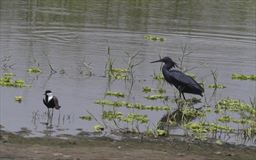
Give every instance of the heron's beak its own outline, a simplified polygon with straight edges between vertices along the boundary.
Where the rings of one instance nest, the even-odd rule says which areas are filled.
[[[162,62],[162,59],[159,60],[150,62],[151,63]]]

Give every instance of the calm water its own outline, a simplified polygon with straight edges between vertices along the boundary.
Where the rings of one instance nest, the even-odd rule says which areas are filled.
[[[0,87],[0,122],[8,131],[19,131],[22,127],[31,130],[34,136],[44,135],[46,127],[43,123],[47,121],[45,113],[47,109],[42,102],[43,94],[46,89],[51,89],[59,99],[62,107],[60,112],[54,111],[53,128],[54,134],[77,134],[80,130],[91,131],[97,122],[80,120],[79,116],[88,115],[87,110],[100,120],[102,107],[94,103],[97,99],[104,98],[104,92],[108,89],[127,93],[129,89],[129,82],[115,81],[109,85],[104,73],[107,56],[107,48],[110,47],[110,53],[115,58],[114,67],[126,67],[128,58],[126,53],[134,54],[140,52],[135,61],[144,61],[135,68],[135,81],[129,101],[161,105],[161,101],[153,102],[145,99],[142,90],[142,86],[150,86],[156,88],[157,82],[152,79],[154,72],[159,73],[160,64],[152,64],[148,62],[159,59],[159,55],[172,57],[176,62],[182,54],[182,46],[188,46],[188,52],[192,52],[185,60],[185,67],[196,69],[191,70],[197,77],[198,82],[204,81],[207,86],[214,82],[210,72],[212,70],[218,74],[218,82],[228,87],[223,90],[218,90],[215,97],[210,98],[213,90],[206,87],[205,97],[213,104],[221,98],[230,97],[240,99],[247,102],[256,95],[256,81],[239,81],[231,80],[231,73],[256,74],[256,26],[256,1],[222,1],[200,0],[195,1],[171,0],[149,1],[143,0],[129,1],[107,0],[96,1],[92,0],[74,0],[70,1],[54,0],[1,0],[0,5],[0,48],[1,68],[4,64],[13,65],[9,72],[15,73],[17,78],[23,79],[32,86],[20,89]],[[165,112],[138,111],[149,116],[152,124],[156,124]],[[157,35],[165,38],[165,42],[156,42],[145,40],[144,35]],[[86,63],[90,63],[92,68],[93,76],[82,74],[84,59]],[[38,65],[44,71],[40,74],[29,74],[26,69]],[[173,97],[176,89],[166,85],[168,96]],[[17,103],[14,99],[18,95],[25,97],[21,103]],[[50,75],[49,62],[58,73]],[[9,56],[9,61],[2,60]],[[132,112],[125,109],[119,111]],[[5,72],[2,68],[0,72]]]

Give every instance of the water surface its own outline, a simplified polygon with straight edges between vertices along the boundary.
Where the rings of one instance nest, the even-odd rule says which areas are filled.
[[[213,83],[211,71],[216,71],[219,83],[224,84],[227,88],[223,90],[218,90],[216,96],[210,99],[213,90],[206,87],[205,97],[213,104],[222,98],[228,97],[237,98],[247,102],[256,95],[256,81],[239,81],[231,80],[231,73],[256,74],[256,57],[255,50],[256,32],[255,1],[213,1],[207,0],[189,1],[171,0],[149,1],[144,0],[134,1],[128,1],[104,0],[100,1],[86,0],[60,1],[44,0],[0,1],[0,59],[9,57],[9,61],[1,61],[1,72],[11,72],[16,74],[16,78],[25,79],[30,86],[23,89],[0,87],[0,121],[6,130],[18,131],[23,127],[28,128],[36,136],[45,134],[46,126],[42,124],[46,119],[47,108],[42,103],[43,94],[46,89],[51,89],[58,98],[62,106],[61,110],[54,113],[53,126],[54,134],[75,134],[82,130],[87,131],[93,131],[93,126],[98,123],[94,121],[89,122],[79,119],[80,116],[90,113],[101,119],[102,108],[94,102],[98,99],[104,98],[104,91],[110,90],[128,93],[131,85],[123,81],[115,81],[109,84],[104,72],[107,59],[107,50],[109,46],[111,55],[115,59],[114,63],[115,67],[126,67],[128,59],[127,52],[131,55],[139,52],[136,61],[144,61],[135,68],[135,83],[128,101],[149,104],[163,105],[162,101],[153,102],[145,99],[141,89],[145,86],[157,87],[157,82],[152,79],[153,73],[159,73],[160,64],[150,64],[149,62],[157,59],[161,56],[171,56],[176,62],[182,54],[182,47],[187,46],[187,52],[193,52],[184,60],[184,66],[188,68],[195,68],[189,72],[195,73],[197,81],[204,82],[207,86]],[[156,124],[165,112],[161,111],[137,111],[143,114],[148,114],[151,124]],[[144,35],[157,35],[165,38],[164,42],[144,40]],[[39,74],[30,74],[26,70],[33,66],[39,66],[43,72]],[[86,70],[83,64],[85,62],[91,65],[93,75],[80,74]],[[173,97],[176,92],[175,88],[166,85],[167,95]],[[16,103],[13,98],[18,95],[24,96],[22,103]],[[49,63],[58,72],[50,75]],[[133,111],[125,109],[119,110],[128,113]],[[11,67],[4,70],[4,64]],[[170,102],[169,105],[176,105]]]

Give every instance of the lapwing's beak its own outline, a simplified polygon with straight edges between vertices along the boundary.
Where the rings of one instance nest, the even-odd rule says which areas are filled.
[[[162,59],[159,60],[150,62],[151,63],[162,62]]]

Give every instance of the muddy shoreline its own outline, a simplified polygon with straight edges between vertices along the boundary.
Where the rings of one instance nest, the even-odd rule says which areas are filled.
[[[174,138],[167,140],[161,139],[132,139],[114,140],[110,138],[102,137],[92,137],[77,135],[79,136],[66,136],[61,138],[55,137],[35,137],[26,138],[20,135],[3,131],[1,131],[0,142],[0,159],[10,160],[17,159],[23,160],[34,159],[61,159],[66,160],[99,159],[123,159],[127,160],[142,159],[163,159],[186,160],[190,160],[195,159],[202,160],[206,159],[211,160],[218,159],[239,160],[243,159],[247,160],[251,160],[255,159],[256,153],[256,147],[249,147],[247,146],[226,144],[220,145],[204,142],[188,142]]]

